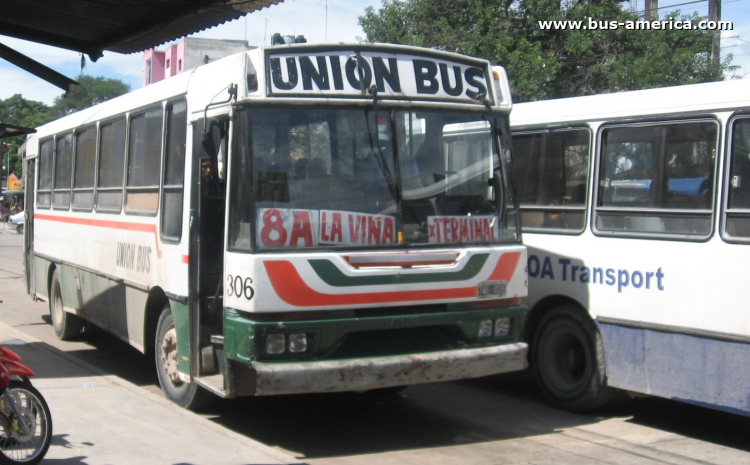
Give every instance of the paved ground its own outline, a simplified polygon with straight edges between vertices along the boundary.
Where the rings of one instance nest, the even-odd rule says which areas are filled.
[[[43,394],[49,405],[53,416],[53,441],[44,463],[74,464],[78,463],[95,464],[273,464],[299,462],[292,457],[215,424],[197,415],[173,405],[165,399],[114,376],[103,373],[93,367],[0,322],[0,344],[17,352],[39,376],[31,381]]]
[[[46,304],[32,301],[24,292],[21,255],[21,238],[0,227],[0,343],[18,351],[38,375],[33,381],[50,403],[54,424],[54,441],[45,464],[237,464],[306,463],[314,465],[562,464],[750,464],[750,418],[705,409],[657,398],[637,399],[621,411],[576,415],[551,408],[541,400],[528,372],[459,382],[412,386],[396,397],[349,393],[233,399],[217,402],[198,416],[172,405],[159,392],[152,363],[120,340],[104,335],[81,341],[65,342],[57,340],[48,321]]]

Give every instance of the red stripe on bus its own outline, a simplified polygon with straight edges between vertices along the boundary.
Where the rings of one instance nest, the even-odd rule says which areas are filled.
[[[190,259],[189,255],[183,255],[182,258],[182,262],[186,264],[189,264]]]
[[[491,281],[503,281],[510,282],[515,273],[519,261],[521,257],[521,252],[507,252],[502,255],[495,269],[488,280]]]
[[[134,223],[119,221],[68,217],[64,217],[53,215],[34,213],[35,220],[44,220],[72,224],[98,227],[131,231],[153,233],[156,247],[157,258],[161,258],[162,253],[160,249],[157,234],[156,225],[140,223]]]
[[[291,262],[284,260],[266,260],[264,264],[273,288],[279,297],[288,304],[300,307],[354,305],[359,304],[388,303],[465,298],[476,298],[478,294],[477,286],[448,289],[384,292],[337,294],[328,294],[315,291],[303,280],[295,266]],[[502,255],[491,275],[489,280],[505,280],[509,282],[514,275],[521,253],[514,252]]]

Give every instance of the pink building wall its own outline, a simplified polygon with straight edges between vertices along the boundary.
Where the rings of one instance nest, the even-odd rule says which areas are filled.
[[[142,68],[143,69],[142,86],[147,85],[181,73],[203,63],[205,57],[214,60],[238,51],[252,49],[245,41],[227,41],[208,39],[184,38],[177,43],[170,45],[164,52],[151,49],[144,52]]]
[[[163,80],[165,76],[165,52],[162,52],[151,49],[144,52],[142,85],[145,86],[151,83]]]

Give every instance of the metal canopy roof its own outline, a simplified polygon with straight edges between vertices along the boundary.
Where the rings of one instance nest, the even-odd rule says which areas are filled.
[[[103,50],[128,54],[145,50],[175,39],[239,18],[248,13],[279,3],[284,0],[49,0],[3,0],[0,4],[0,34],[84,53],[95,61],[102,56]]]
[[[35,129],[22,127],[8,124],[4,123],[0,123],[0,139],[13,137],[21,135],[24,135],[37,132]]]

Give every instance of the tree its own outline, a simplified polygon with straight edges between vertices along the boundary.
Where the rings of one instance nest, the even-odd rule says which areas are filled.
[[[721,80],[725,71],[733,71],[731,56],[717,66],[710,66],[711,31],[666,29],[654,30],[632,30],[638,17],[622,9],[622,0],[556,0],[387,0],[383,0],[383,7],[377,10],[369,6],[359,20],[368,41],[389,42],[430,47],[481,57],[505,66],[510,77],[515,101],[526,101]],[[580,21],[586,28],[541,28],[540,21]],[[683,16],[678,12],[673,13],[673,19],[697,25],[699,16]],[[612,21],[626,25],[612,28]]]
[[[80,86],[77,90],[68,94],[67,97],[63,95],[56,97],[53,101],[52,111],[58,117],[60,117],[92,106],[129,92],[131,87],[118,79],[111,78],[97,77],[86,75],[79,75],[76,80],[79,82]]]
[[[24,99],[21,94],[17,94],[4,100],[0,100],[0,122],[17,126],[32,128],[42,125],[54,118],[48,106],[41,102]],[[2,165],[5,166],[8,159],[8,154],[10,154],[10,172],[20,177],[22,170],[22,159],[18,154],[18,150],[25,140],[25,136],[19,136],[2,140]],[[3,171],[2,175],[3,177],[7,174]]]

